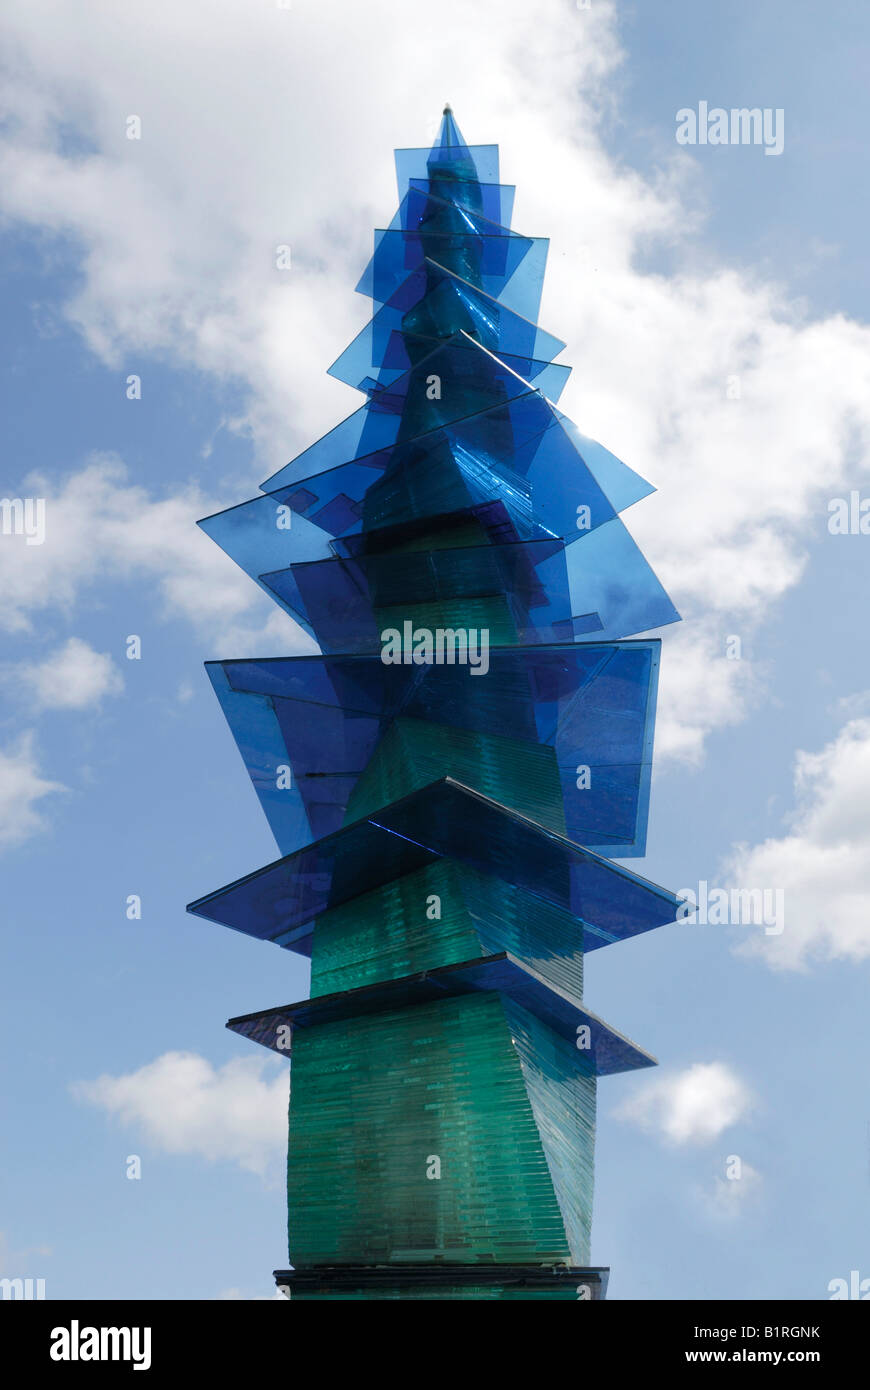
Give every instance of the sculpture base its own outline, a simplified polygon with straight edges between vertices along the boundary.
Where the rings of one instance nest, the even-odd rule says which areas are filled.
[[[440,1263],[420,1266],[335,1266],[274,1271],[277,1286],[292,1300],[327,1301],[398,1300],[524,1300],[599,1301],[605,1299],[609,1268],[476,1265],[449,1265]]]

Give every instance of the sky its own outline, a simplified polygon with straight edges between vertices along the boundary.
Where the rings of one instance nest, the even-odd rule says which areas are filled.
[[[0,18],[4,70],[0,111],[0,386],[4,427],[0,497],[45,500],[43,542],[0,533],[0,807],[2,1082],[0,1277],[45,1278],[47,1298],[269,1298],[285,1253],[286,1063],[224,1030],[225,1019],[307,995],[306,961],[185,914],[185,903],[275,858],[275,845],[202,667],[208,659],[309,651],[308,639],[194,525],[197,519],[252,495],[262,480],[359,406],[360,396],[325,373],[371,312],[353,288],[396,204],[392,149],[431,143],[448,100],[469,142],[500,144],[503,180],[517,183],[514,227],[551,240],[540,322],[563,340],[573,373],[559,407],[658,489],[624,517],[684,618],[664,632],[648,857],[629,866],[672,889],[765,888],[784,905],[773,926],[680,922],[592,956],[585,971],[587,1005],[660,1059],[659,1069],[601,1082],[592,1263],[611,1266],[610,1298],[828,1299],[831,1280],[870,1275],[870,1062],[865,1003],[870,974],[870,651],[865,637],[870,541],[860,530],[860,501],[870,496],[870,264],[866,255],[869,17],[862,3],[734,0],[717,5],[442,0],[436,11],[410,0],[102,4],[11,0]],[[678,114],[701,104],[782,112],[783,147],[677,143]],[[855,534],[838,534],[835,518],[854,493]]]

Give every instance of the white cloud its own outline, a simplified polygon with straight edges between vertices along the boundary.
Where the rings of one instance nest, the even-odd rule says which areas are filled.
[[[755,932],[738,946],[739,953],[760,956],[775,968],[805,969],[812,960],[863,960],[870,956],[870,805],[866,791],[870,780],[870,717],[851,719],[835,739],[817,753],[797,752],[794,777],[796,804],[788,833],[755,846],[738,845],[726,869],[732,884],[783,890],[784,897],[784,929],[778,936]]]
[[[702,763],[706,738],[712,731],[738,723],[744,717],[753,699],[758,697],[759,680],[750,661],[728,658],[725,639],[730,635],[723,626],[716,635],[693,624],[679,627],[667,644],[661,668],[655,739],[656,766],[665,758],[696,764]]]
[[[45,828],[46,821],[39,807],[41,801],[66,790],[62,785],[47,779],[41,775],[35,755],[33,731],[28,731],[15,743],[0,750],[0,850],[14,847]]]
[[[118,1118],[126,1126],[139,1129],[143,1137],[161,1152],[227,1160],[262,1176],[286,1146],[288,1091],[288,1076],[286,1068],[274,1075],[271,1059],[238,1058],[216,1069],[205,1058],[191,1052],[169,1052],[131,1073],[74,1083],[72,1094]]]
[[[603,0],[583,11],[563,1],[442,0],[438,15],[391,0],[241,6],[230,0],[163,1],[108,14],[101,0],[8,7],[2,22],[10,55],[6,133],[0,141],[0,189],[9,220],[71,237],[82,247],[82,273],[65,311],[105,362],[146,373],[150,352],[248,387],[247,418],[266,474],[357,406],[360,398],[323,374],[367,316],[366,303],[350,290],[371,249],[371,228],[393,215],[390,148],[428,142],[446,96],[471,141],[500,140],[505,176],[519,183],[515,226],[552,237],[541,322],[566,339],[576,374],[561,403],[579,423],[661,489],[629,514],[629,523],[687,620],[685,638],[664,654],[661,751],[698,763],[708,733],[742,716],[749,686],[747,674],[686,652],[714,630],[749,632],[802,574],[806,541],[825,525],[827,497],[867,477],[870,448],[870,329],[837,314],[813,321],[784,288],[702,258],[696,172],[701,155],[674,147],[672,160],[645,177],[608,158],[597,133],[620,60],[615,9]],[[181,536],[195,510],[188,497],[150,503],[140,521],[119,519],[117,533],[139,536],[139,557],[177,607],[214,616],[225,594],[231,622],[249,619],[229,566]],[[671,276],[642,271],[639,253],[658,243],[674,251],[681,269]],[[292,244],[294,269],[284,278],[272,266],[277,244]],[[142,140],[125,139],[129,114],[142,117]],[[163,554],[151,528],[158,519],[168,527]],[[725,394],[730,377],[740,378],[740,400]]]
[[[113,455],[99,455],[59,484],[33,475],[24,482],[26,492],[46,498],[47,536],[41,547],[0,546],[0,589],[4,593],[0,625],[11,631],[30,631],[38,614],[60,610],[69,614],[89,587],[117,579],[145,579],[158,589],[166,615],[188,620],[211,642],[222,642],[227,655],[237,655],[232,645],[238,641],[249,651],[261,639],[273,642],[281,652],[310,646],[306,636],[194,523],[222,506],[193,483],[174,495],[156,497],[130,481],[123,463]]]
[[[121,693],[124,687],[123,679],[110,654],[97,652],[89,644],[78,638],[73,637],[39,663],[21,664],[14,668],[16,680],[21,682],[32,691],[39,706],[46,709],[82,709],[99,704],[104,697]]]
[[[682,1072],[660,1075],[646,1080],[616,1111],[618,1117],[654,1132],[673,1144],[705,1143],[713,1140],[726,1129],[744,1119],[752,1107],[752,1093],[734,1070],[725,1063],[695,1063]]]

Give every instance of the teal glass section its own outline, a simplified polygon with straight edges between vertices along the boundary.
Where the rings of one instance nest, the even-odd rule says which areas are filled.
[[[507,951],[529,965],[543,978],[568,997],[579,1000],[583,997],[584,938],[582,921],[561,909],[512,885],[508,885],[463,867],[458,874],[460,887],[484,952]]]
[[[582,1060],[589,1075],[610,1076],[655,1065],[657,1060],[600,1018],[583,1003],[560,991],[515,956],[503,951],[354,989],[323,995],[230,1019],[227,1026],[240,1035],[292,1060],[292,1037],[298,1029],[310,1029],[353,1018],[439,1002],[447,998],[472,994],[495,994],[522,1007],[573,1048],[582,1047]]]
[[[558,1201],[574,1264],[583,1265],[589,1263],[594,1179],[594,1150],[597,1080],[582,1050],[572,1045],[523,1007],[506,1000],[504,1005],[512,1039],[520,1057],[525,1083]]]
[[[400,718],[394,721],[356,785],[347,804],[346,822],[352,822],[446,775],[492,799],[512,806],[515,810],[555,832],[565,834],[565,821],[555,749],[542,745],[438,725],[432,722]]]
[[[440,861],[387,884],[319,917],[313,934],[311,962],[311,997],[357,988],[470,959],[481,954],[480,941],[462,891],[459,868],[448,861]]]
[[[294,1040],[288,1166],[289,1247],[292,1266],[447,1262],[573,1263],[557,1197],[502,1001],[497,994],[482,994],[299,1031]]]
[[[312,937],[311,998],[357,988],[505,951],[532,967],[538,975],[569,997],[580,1001],[583,991],[583,924],[571,915],[517,888],[444,859],[396,879],[318,917]]]

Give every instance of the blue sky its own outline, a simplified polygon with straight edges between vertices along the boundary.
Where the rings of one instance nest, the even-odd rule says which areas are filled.
[[[552,239],[541,323],[565,339],[574,374],[561,403],[574,420],[659,488],[625,518],[686,618],[664,641],[656,770],[644,874],[677,890],[700,883],[783,889],[784,931],[678,924],[591,957],[585,986],[588,1005],[660,1058],[659,1071],[601,1083],[593,1261],[612,1266],[610,1297],[826,1298],[829,1281],[867,1267],[870,1142],[866,1000],[870,954],[870,673],[863,598],[870,583],[870,537],[828,533],[829,500],[870,488],[870,278],[866,253],[867,15],[859,3],[680,4],[444,3],[439,24],[421,7],[384,0],[368,5],[154,4],[141,14],[88,0],[79,6],[11,4],[2,20],[9,68],[0,138],[2,496],[47,498],[45,544],[0,535],[0,871],[3,883],[1,1276],[45,1278],[48,1297],[271,1297],[271,1270],[286,1260],[282,1161],[287,1083],[282,1063],[224,1030],[226,1017],[306,996],[305,962],[186,915],[184,903],[274,858],[274,844],[201,665],[208,658],[300,651],[299,634],[195,527],[195,519],[253,494],[257,483],[356,407],[359,398],[324,372],[367,317],[354,288],[372,237],[393,215],[392,147],[429,144],[448,98],[469,140],[501,143],[503,176],[519,186],[514,226]],[[784,109],[785,149],[676,145],[675,112],[699,105]],[[279,243],[294,248],[290,275],[271,268]],[[125,139],[129,114],[142,117],[142,141]],[[126,919],[128,895],[142,897],[142,920]],[[142,660],[125,659],[129,635],[141,636]],[[141,376],[142,400],[126,399],[129,374]],[[141,1156],[141,1180],[125,1177],[130,1154]],[[741,660],[726,659],[727,637],[741,638]],[[744,1177],[725,1177],[735,1154]]]

